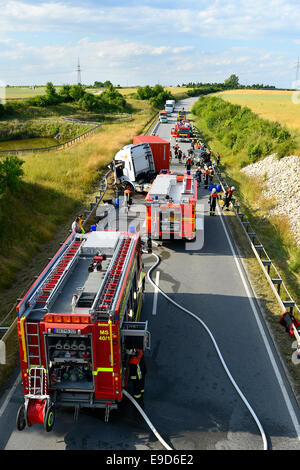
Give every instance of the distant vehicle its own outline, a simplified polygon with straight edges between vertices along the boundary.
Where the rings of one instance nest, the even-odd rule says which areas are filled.
[[[168,113],[168,117],[169,116],[173,113],[175,105],[175,100],[167,100],[165,104],[165,109]]]
[[[177,122],[175,128],[171,129],[171,136],[175,138],[177,142],[178,141],[181,141],[190,142],[193,133],[192,128],[190,125],[184,124],[181,122]]]
[[[159,121],[162,123],[167,123],[168,121],[168,112],[166,110],[162,110],[161,112],[160,110],[159,117]]]
[[[186,112],[183,110],[179,111],[178,110],[177,119],[178,121],[182,121],[186,120]]]

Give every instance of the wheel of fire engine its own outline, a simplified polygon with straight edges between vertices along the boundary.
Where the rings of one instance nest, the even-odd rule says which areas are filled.
[[[55,414],[54,407],[52,406],[48,406],[46,412],[45,411],[44,422],[44,428],[46,432],[51,432],[53,428],[55,420]]]
[[[17,427],[18,430],[21,431],[26,427],[25,410],[25,406],[24,404],[20,406],[17,413],[16,423]]]

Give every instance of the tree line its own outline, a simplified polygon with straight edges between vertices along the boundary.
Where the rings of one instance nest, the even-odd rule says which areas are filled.
[[[40,107],[44,108],[50,106],[56,106],[63,103],[74,103],[78,105],[80,109],[97,113],[118,112],[127,112],[131,109],[123,95],[118,92],[110,82],[103,92],[99,95],[95,95],[86,91],[85,87],[79,84],[77,85],[70,85],[66,84],[60,87],[58,91],[51,81],[46,84],[45,94],[25,99],[20,106],[27,106]],[[19,107],[20,103],[10,103],[0,104],[0,117],[6,117],[13,113],[15,107]]]
[[[239,77],[235,74],[233,74],[222,83],[207,83],[197,82],[199,83],[191,82],[181,85],[191,89],[187,92],[189,96],[197,96],[229,90],[234,89],[276,89],[276,87],[272,85],[257,84],[249,85],[243,85],[239,83]]]
[[[155,108],[160,109],[165,105],[166,100],[174,99],[173,95],[168,91],[164,89],[161,85],[157,84],[153,87],[147,85],[143,87],[138,87],[137,91],[134,98],[141,100],[149,100],[151,106]]]
[[[295,150],[296,146],[295,140],[288,129],[280,125],[280,123],[268,121],[259,117],[248,108],[232,104],[216,96],[210,97],[200,97],[193,107],[192,112],[204,121],[208,129],[215,137],[218,140],[235,155],[240,155],[240,165],[241,167],[265,157],[273,153],[277,153],[278,157],[289,155]]]

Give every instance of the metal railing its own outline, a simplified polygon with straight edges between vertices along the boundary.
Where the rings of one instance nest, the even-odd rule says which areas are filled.
[[[108,184],[108,179],[112,173],[112,170],[109,170],[100,181],[99,190],[99,194],[95,196],[95,202],[90,202],[90,209],[84,211],[85,217],[83,226],[86,227],[91,219],[96,215],[96,211],[102,200],[107,190]],[[3,335],[4,332],[4,336],[0,340],[0,364],[6,364],[6,355],[5,346],[7,341],[17,326],[17,318],[15,318],[11,326],[7,327],[0,327]],[[158,114],[156,114],[147,127],[144,133],[145,136],[148,133],[155,123],[158,118]],[[6,318],[10,315],[15,308],[17,304],[17,302],[10,311]]]
[[[72,139],[61,144],[59,144],[47,147],[35,148],[26,149],[4,150],[0,150],[0,156],[3,155],[13,155],[30,153],[37,152],[55,151],[64,150],[74,145],[74,144],[83,140],[102,126],[99,123],[98,125],[78,136]]]
[[[260,266],[273,292],[283,314],[284,313],[288,312],[292,315],[298,317],[300,320],[300,310],[294,299],[293,299],[286,286],[278,270],[272,261],[257,234],[253,228],[249,220],[243,211],[238,199],[236,197],[232,199],[232,209],[239,223]],[[220,169],[217,165],[215,168],[215,173],[223,192],[226,192],[229,186],[222,174]],[[294,324],[293,326],[293,330],[295,338],[299,349],[300,346],[300,336]]]

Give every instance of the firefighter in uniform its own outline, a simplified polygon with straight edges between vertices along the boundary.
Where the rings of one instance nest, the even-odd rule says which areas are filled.
[[[209,178],[210,172],[207,167],[206,165],[204,168],[203,175],[204,173],[204,188],[206,189],[208,188]]]
[[[124,192],[125,202],[126,200],[126,206],[129,208],[131,206],[132,202],[132,192],[128,187]]]
[[[209,200],[210,208],[210,216],[215,216],[216,207],[216,203],[218,198],[218,194],[216,188],[213,188],[211,193],[210,196]]]
[[[231,201],[234,190],[235,192],[235,188],[233,185],[231,188],[227,190],[225,195],[224,204],[222,208],[222,211],[226,206],[226,209],[224,210],[228,211],[229,209],[229,205]]]
[[[136,401],[141,402],[143,401],[144,388],[145,380],[146,368],[143,351],[144,350],[138,349],[137,350],[133,350],[134,354],[130,358],[128,362],[129,364],[129,378],[133,384],[133,396]]]

